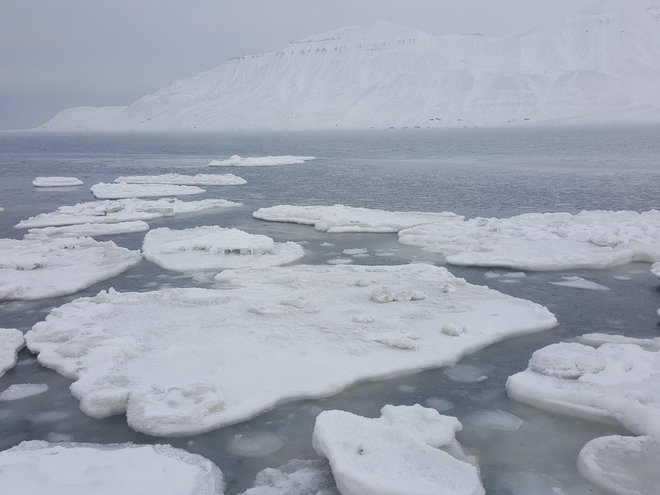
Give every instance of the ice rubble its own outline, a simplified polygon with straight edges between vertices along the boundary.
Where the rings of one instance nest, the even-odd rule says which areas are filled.
[[[0,402],[18,400],[37,395],[46,392],[49,388],[47,384],[40,383],[38,384],[27,383],[23,384],[13,384],[1,392],[0,393]]]
[[[180,200],[171,198],[164,198],[156,200],[144,200],[132,198],[127,199],[83,202],[72,206],[63,206],[52,212],[39,214],[17,223],[16,228],[35,228],[52,226],[75,225],[90,223],[112,223],[151,219],[172,216],[176,214],[192,213],[209,209],[235,207],[241,206],[241,204],[221,199],[207,199],[199,201],[184,202]]]
[[[75,186],[82,185],[83,181],[75,177],[36,177],[32,182],[33,185],[37,187],[56,187]]]
[[[205,190],[195,186],[164,184],[151,184],[103,183],[97,183],[90,188],[93,195],[99,199],[119,199],[145,197],[159,197],[200,194],[205,192]]]
[[[133,221],[129,222],[105,223],[88,223],[84,224],[55,227],[31,228],[24,236],[25,239],[41,239],[71,237],[92,237],[106,235],[112,235],[129,233],[144,232],[149,230],[149,225],[143,221]]]
[[[229,173],[225,174],[207,174],[185,175],[174,173],[167,173],[169,174],[155,175],[125,176],[118,177],[114,182],[118,183],[139,184],[159,184],[182,185],[228,186],[231,185],[242,185],[248,183],[245,179]]]
[[[96,297],[81,298],[54,310],[25,336],[29,349],[39,355],[39,362],[76,381],[70,387],[86,413],[97,418],[126,412],[130,427],[152,435],[183,435],[203,432],[249,418],[285,400],[331,395],[356,382],[452,364],[466,354],[505,338],[555,327],[557,319],[544,307],[457,279],[443,268],[430,265],[398,266],[303,266],[232,270],[220,273],[215,279],[223,284],[221,289],[171,289],[139,293],[100,292]],[[466,329],[460,336],[449,336],[439,330],[448,322]]]
[[[295,459],[278,468],[267,468],[257,473],[254,486],[241,494],[242,495],[339,495],[329,466],[326,460],[301,460]]]
[[[0,485],[6,493],[29,495],[70,495],[74,494],[97,495],[117,494],[132,495],[156,494],[161,495],[221,495],[224,491],[223,474],[217,466],[204,457],[165,445],[114,444],[110,445],[74,443],[55,444],[42,441],[26,441],[10,449],[0,452]]]
[[[0,239],[0,300],[29,300],[60,296],[75,293],[96,283],[118,275],[138,263],[142,258],[139,252],[119,247],[112,241],[98,242],[91,238],[82,237],[44,240],[28,240]]]
[[[14,367],[17,361],[17,354],[20,349],[24,347],[25,342],[24,341],[23,333],[16,329],[0,328],[0,377],[8,370]]]
[[[221,160],[213,160],[208,164],[211,166],[276,166],[281,165],[304,164],[306,161],[315,160],[317,157],[309,156],[294,156],[290,155],[274,156],[252,157],[242,157],[239,155],[232,155],[229,159]]]
[[[228,268],[261,267],[290,263],[304,256],[304,249],[300,245],[293,242],[277,243],[267,236],[251,234],[237,229],[214,226],[202,226],[188,229],[176,230],[161,228],[152,230],[146,234],[142,249],[145,259],[155,263],[166,269],[176,271],[217,271]]]
[[[476,460],[466,455],[455,438],[455,433],[463,428],[457,418],[441,415],[434,409],[425,408],[419,405],[409,406],[387,406],[381,408],[381,417],[375,419],[358,416],[348,412],[335,410],[322,412],[317,417],[313,435],[313,445],[318,454],[328,458],[338,488],[342,495],[406,495],[410,494],[447,495],[479,495],[485,493],[476,464]]]
[[[336,204],[332,206],[304,206],[278,205],[259,209],[252,214],[256,219],[278,222],[286,222],[311,225],[317,230],[335,233],[352,232],[396,233],[403,229],[417,225],[435,222],[441,222],[449,225],[460,222],[464,217],[452,213],[444,212],[439,213],[425,212],[414,212],[388,211],[375,209],[359,208]]]

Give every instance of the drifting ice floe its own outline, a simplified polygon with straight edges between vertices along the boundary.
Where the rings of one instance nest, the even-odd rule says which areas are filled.
[[[224,228],[216,226],[203,226],[189,229],[177,230],[162,228],[151,230],[145,237],[142,250],[145,258],[168,270],[179,271],[217,271],[228,268],[261,267],[279,265],[290,263],[304,256],[304,249],[294,242],[276,243],[268,236],[251,234],[237,229]]]
[[[58,187],[73,186],[82,185],[83,181],[75,177],[36,177],[32,182],[33,185],[37,187]]]
[[[13,384],[6,389],[0,392],[0,402],[17,400],[41,394],[48,390],[48,385],[42,383],[38,384],[27,383],[25,384]]]
[[[80,494],[91,495],[105,495],[109,494],[136,495],[152,494],[165,495],[221,495],[224,491],[224,482],[222,473],[218,467],[206,458],[166,445],[149,445],[117,444],[107,445],[74,443],[52,444],[41,441],[26,441],[11,449],[0,452],[0,485],[6,493],[62,495]]]
[[[660,262],[656,262],[655,264],[654,262],[651,268],[651,272],[655,275],[659,277],[660,277]]]
[[[142,258],[139,252],[119,247],[112,241],[98,242],[90,237],[40,240],[28,240],[0,239],[0,300],[31,300],[65,295],[75,293],[96,283],[118,275],[138,263]]]
[[[176,214],[192,213],[209,209],[235,207],[241,206],[241,204],[221,199],[207,199],[199,201],[184,202],[177,199],[169,198],[153,200],[129,199],[107,201],[94,201],[59,207],[55,212],[43,213],[19,222],[15,228],[33,228],[53,226],[74,225],[90,223],[112,223],[151,219],[172,216]]]
[[[567,213],[530,213],[503,219],[491,218],[477,218],[461,222],[446,222],[417,226],[399,232],[399,242],[442,253],[450,264],[515,268],[529,270],[550,270],[610,267],[636,261],[652,262],[660,259],[660,211],[651,210],[643,213],[628,211],[584,211],[575,215]]]
[[[137,184],[115,183],[99,183],[94,185],[90,188],[93,195],[99,199],[119,199],[145,197],[160,197],[186,195],[190,195],[204,193],[205,190],[195,186],[163,184]]]
[[[33,228],[28,230],[24,237],[26,239],[63,238],[64,237],[93,237],[98,236],[142,232],[149,230],[149,225],[143,221],[134,221],[130,222],[104,223],[92,223],[54,227]]]
[[[395,233],[403,229],[417,225],[434,222],[440,222],[450,224],[459,223],[464,217],[446,212],[441,213],[388,211],[383,210],[351,207],[342,205],[326,206],[304,206],[278,205],[273,207],[261,208],[254,212],[253,216],[258,219],[277,222],[285,222],[312,225],[317,230],[335,233],[350,232]]]
[[[141,184],[160,184],[183,185],[227,186],[230,185],[242,185],[247,183],[246,180],[233,174],[206,174],[184,175],[173,173],[151,176],[122,176],[117,178],[114,182],[118,183]]]
[[[567,287],[587,290],[604,291],[611,290],[605,286],[592,281],[587,280],[581,277],[575,276],[562,276],[563,280],[559,281],[551,281],[547,283],[554,285]]]
[[[456,432],[462,429],[461,423],[454,417],[442,416],[434,409],[425,408],[419,405],[397,407],[389,405],[382,408],[380,418],[372,419],[337,410],[321,412],[317,417],[313,437],[313,445],[318,454],[328,458],[339,491],[344,495],[407,495],[411,494],[460,495],[479,495],[485,493],[476,464],[476,460],[466,455],[455,438]]]
[[[84,412],[98,418],[126,412],[130,427],[152,435],[182,435],[202,432],[250,418],[284,400],[328,396],[356,382],[452,364],[466,354],[505,338],[547,329],[557,325],[554,316],[542,306],[470,284],[451,275],[446,269],[429,265],[396,266],[302,266],[224,271],[215,278],[226,286],[221,289],[174,289],[137,293],[102,292],[92,298],[80,298],[52,311],[44,322],[37,323],[25,338],[29,348],[39,355],[39,362],[77,381],[70,386]],[[452,337],[439,330],[448,323],[464,328],[464,333]]]
[[[23,333],[16,329],[0,328],[0,377],[8,370],[14,367],[17,361],[17,354],[24,346],[24,340]]]
[[[250,157],[242,157],[238,155],[232,155],[229,159],[223,160],[213,160],[208,164],[211,166],[272,166],[298,164],[304,164],[306,161],[315,160],[317,157],[309,156],[292,156],[288,155],[278,156]]]
[[[301,460],[295,459],[278,468],[267,468],[257,473],[254,486],[241,494],[242,495],[339,495],[329,466],[326,460]]]

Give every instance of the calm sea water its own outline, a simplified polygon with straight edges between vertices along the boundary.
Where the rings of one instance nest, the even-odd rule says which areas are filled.
[[[442,256],[397,244],[395,235],[367,234],[324,234],[304,226],[263,222],[250,217],[256,208],[278,204],[342,204],[394,210],[451,211],[468,216],[507,216],[528,212],[562,211],[575,212],[585,209],[644,210],[660,207],[658,196],[660,173],[660,127],[628,128],[483,130],[469,129],[434,132],[420,130],[319,134],[153,134],[149,135],[47,134],[0,134],[0,228],[0,237],[22,238],[23,231],[12,228],[19,220],[57,207],[93,199],[88,186],[126,174],[195,173],[237,173],[249,182],[243,186],[208,188],[206,193],[189,198],[220,197],[244,203],[242,208],[151,221],[149,225],[178,228],[216,224],[266,234],[278,240],[304,241],[307,254],[302,263],[323,264],[348,248],[366,248],[392,254],[355,259],[359,264],[393,264],[423,261],[444,265]],[[658,336],[657,309],[660,303],[657,278],[649,274],[647,264],[634,264],[609,270],[529,274],[525,279],[486,279],[482,268],[448,267],[466,280],[546,305],[557,315],[561,327],[544,333],[505,341],[464,359],[461,364],[479,368],[489,379],[476,383],[453,382],[443,369],[357,386],[330,398],[289,403],[244,423],[199,436],[173,440],[145,436],[129,430],[122,416],[99,421],[83,415],[68,389],[70,382],[51,370],[41,368],[27,350],[22,351],[19,365],[0,379],[0,391],[15,383],[48,383],[47,393],[18,401],[0,403],[0,450],[30,438],[54,441],[169,443],[213,459],[226,474],[229,495],[252,486],[256,472],[266,467],[277,467],[294,458],[315,459],[310,439],[316,413],[323,409],[339,408],[374,417],[383,405],[423,403],[430,398],[447,399],[455,406],[447,412],[464,422],[465,429],[458,438],[479,456],[487,493],[498,495],[572,494],[599,493],[578,475],[574,462],[581,447],[593,437],[622,432],[615,428],[549,414],[507,400],[504,390],[506,377],[525,368],[532,351],[550,343],[593,331],[648,337]],[[120,276],[71,296],[33,302],[0,303],[0,326],[27,330],[53,307],[112,286],[119,290],[146,290],[175,286],[206,286],[203,281],[167,272],[145,261]],[[233,155],[254,156],[288,154],[316,156],[320,159],[301,165],[259,168],[209,168],[208,161]],[[517,432],[495,430],[478,422],[480,412],[497,410],[512,413],[525,421]],[[82,188],[35,189],[30,180],[39,175],[75,175],[86,183]],[[604,293],[549,285],[563,275],[579,275],[611,288]],[[264,452],[282,444],[275,452],[257,456],[229,453],[226,448],[237,438],[252,440]],[[143,234],[112,236],[119,245],[139,249]],[[630,280],[614,279],[625,274]]]

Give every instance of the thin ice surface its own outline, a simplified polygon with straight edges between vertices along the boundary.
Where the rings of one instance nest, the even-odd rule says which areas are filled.
[[[112,241],[98,242],[90,237],[38,240],[26,240],[0,239],[0,300],[31,300],[58,296],[75,293],[96,283],[115,276],[140,262],[142,257],[139,252],[119,247]]]
[[[91,186],[90,190],[97,199],[119,199],[143,197],[159,197],[200,194],[205,192],[205,190],[195,186],[164,184],[144,184],[108,183],[99,183]]]
[[[316,157],[310,156],[295,156],[289,155],[254,157],[242,157],[239,155],[232,155],[229,159],[219,160],[213,160],[208,164],[211,166],[274,166],[282,165],[303,164],[307,161],[314,160],[317,158]]]
[[[227,268],[260,267],[280,265],[292,262],[304,256],[304,248],[295,242],[277,243],[267,236],[251,234],[237,229],[214,226],[203,226],[188,229],[178,230],[163,228],[152,230],[145,236],[142,250],[146,259],[166,269],[176,271],[216,271]]]
[[[464,454],[454,435],[463,428],[461,423],[454,417],[440,415],[435,409],[425,408],[419,405],[397,407],[389,405],[382,408],[380,418],[373,419],[358,416],[348,412],[335,410],[322,412],[317,416],[313,437],[313,445],[318,454],[328,458],[338,488],[342,495],[406,495],[410,494],[429,495],[480,495],[485,493],[475,461]]]
[[[117,183],[142,184],[161,184],[184,185],[194,185],[217,186],[240,185],[247,184],[246,180],[233,174],[207,174],[185,175],[173,173],[158,175],[149,175],[121,176],[114,180]]]
[[[23,333],[16,329],[0,328],[0,377],[8,370],[14,367],[17,361],[17,354],[20,349],[24,347],[24,340]]]
[[[61,187],[82,185],[83,181],[75,177],[36,177],[32,182],[33,185],[37,187]]]
[[[43,393],[48,390],[48,385],[43,383],[39,384],[26,383],[24,384],[13,384],[1,392],[0,393],[0,402],[18,400],[22,399]]]
[[[215,278],[223,284],[221,289],[171,289],[139,293],[100,292],[96,297],[78,299],[53,311],[27,334],[26,341],[41,363],[75,380],[71,388],[86,413],[99,418],[125,412],[131,428],[153,435],[183,435],[202,432],[247,419],[285,400],[331,395],[356,382],[452,364],[466,354],[508,337],[549,329],[557,324],[553,315],[542,306],[466,282],[451,275],[446,269],[429,265],[396,266],[302,266],[224,271]],[[439,330],[449,322],[466,330],[459,335],[448,335]]]
[[[50,443],[42,441],[26,441],[11,449],[0,452],[0,485],[6,493],[26,495],[104,495],[111,494],[134,495],[154,494],[163,495],[221,495],[224,491],[223,475],[219,468],[206,458],[166,445],[113,444],[109,445],[73,443]]]
[[[253,487],[245,491],[242,495],[339,495],[334,482],[330,468],[326,460],[301,460],[295,459],[278,468],[266,468],[258,473]]]
[[[133,221],[129,222],[105,223],[92,223],[54,227],[30,228],[23,238],[28,239],[40,239],[70,237],[83,237],[87,236],[92,237],[106,235],[112,235],[129,233],[144,232],[149,230],[149,225],[143,221]]]

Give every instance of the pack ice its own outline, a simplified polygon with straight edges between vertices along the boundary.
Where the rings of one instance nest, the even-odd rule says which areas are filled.
[[[195,186],[164,184],[151,184],[103,183],[99,183],[94,185],[90,188],[93,195],[99,199],[118,199],[144,197],[159,197],[200,194],[205,192],[205,190]]]
[[[76,381],[70,386],[83,411],[96,418],[125,413],[132,429],[153,435],[170,436],[199,433],[248,419],[286,400],[331,395],[356,382],[387,377],[454,363],[466,354],[508,337],[549,329],[557,324],[553,315],[542,306],[463,281],[440,267],[419,264],[399,266],[302,266],[223,271],[217,277],[222,289],[171,289],[138,293],[100,292],[97,296],[77,299],[54,310],[25,335],[29,350],[39,354],[39,362]],[[460,328],[462,332],[444,332],[445,328]]]
[[[138,263],[142,258],[139,252],[119,247],[112,241],[98,242],[90,237],[40,240],[29,240],[0,239],[0,300],[29,300],[60,296],[75,293],[96,283],[118,275]]]
[[[382,408],[380,418],[367,418],[336,410],[322,412],[317,416],[313,437],[313,445],[318,454],[328,458],[338,488],[342,495],[481,495],[485,493],[475,460],[465,454],[455,438],[455,433],[463,428],[457,418],[441,415],[434,409],[425,408],[419,405],[407,406],[396,406],[388,405]]]
[[[309,156],[298,156],[288,155],[274,156],[252,157],[242,157],[239,155],[232,155],[229,159],[221,160],[213,160],[208,164],[211,166],[276,166],[281,165],[304,164],[306,161],[315,160],[317,157]]]
[[[260,267],[287,264],[303,257],[305,252],[302,246],[293,242],[277,243],[268,236],[251,234],[237,229],[214,226],[202,226],[188,229],[178,230],[163,228],[152,230],[146,234],[142,249],[145,259],[155,263],[165,269],[182,272],[220,270],[227,268]]]
[[[97,495],[117,494],[132,495],[156,494],[161,495],[222,495],[224,491],[223,474],[217,466],[204,457],[165,445],[113,444],[109,445],[74,443],[55,444],[42,441],[26,441],[10,449],[0,452],[0,485],[5,493],[28,495],[70,495],[74,494]]]
[[[149,230],[149,225],[143,221],[133,221],[131,222],[103,223],[89,223],[77,225],[71,225],[56,227],[31,228],[24,236],[25,239],[41,239],[71,237],[93,237],[98,236],[142,232]]]
[[[24,347],[24,340],[23,333],[16,329],[0,328],[0,377],[8,370],[14,367],[17,361],[17,352]]]
[[[247,183],[246,180],[233,174],[207,174],[185,175],[174,173],[167,173],[169,174],[156,175],[122,176],[115,179],[115,183],[140,184],[160,184],[183,185],[202,185],[209,186],[242,185]]]
[[[75,177],[36,177],[32,182],[33,185],[37,187],[56,187],[73,186],[82,185],[83,181]]]

